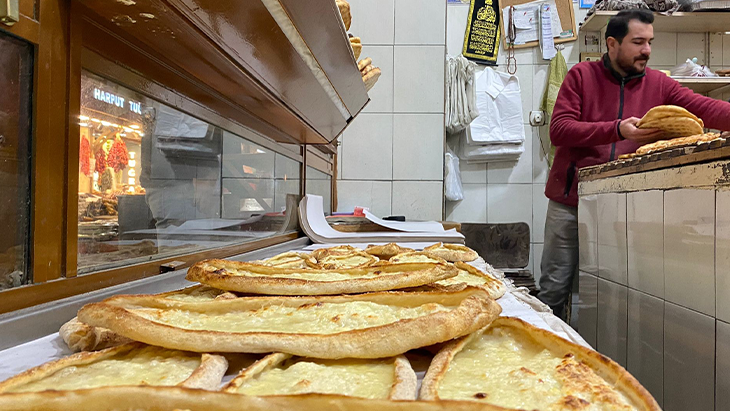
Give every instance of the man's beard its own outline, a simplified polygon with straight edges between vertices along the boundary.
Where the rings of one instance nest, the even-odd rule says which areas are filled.
[[[634,64],[639,61],[645,61],[647,64],[650,56],[646,55],[641,55],[634,57],[626,56],[619,54],[616,62],[618,67],[628,75],[633,75],[643,73],[645,69],[637,69]]]

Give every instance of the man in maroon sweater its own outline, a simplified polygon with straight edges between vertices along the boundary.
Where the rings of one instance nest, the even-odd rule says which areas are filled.
[[[608,51],[600,62],[581,62],[569,71],[559,91],[550,125],[550,139],[557,149],[545,191],[549,201],[546,219],[544,252],[542,256],[539,298],[551,307],[556,315],[565,318],[565,308],[578,262],[577,173],[580,168],[614,160],[621,154],[633,152],[642,145],[662,138],[661,131],[638,129],[635,124],[650,108],[661,105],[677,105],[685,108],[703,120],[707,128],[730,131],[730,103],[698,95],[664,74],[646,67],[651,51],[653,14],[649,10],[623,10],[609,21],[605,35]]]

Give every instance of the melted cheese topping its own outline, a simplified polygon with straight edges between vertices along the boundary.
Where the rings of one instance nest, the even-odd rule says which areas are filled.
[[[299,307],[293,307],[269,305],[255,310],[220,313],[205,313],[173,309],[135,309],[129,310],[149,320],[185,329],[230,332],[274,332],[316,334],[330,334],[359,329],[369,328],[399,321],[423,316],[440,311],[446,311],[452,308],[433,303],[426,304],[416,307],[403,307],[386,305],[363,301],[354,301],[345,303],[326,303],[306,304]]]
[[[318,260],[318,264],[328,269],[338,269],[354,268],[362,266],[366,264],[374,262],[374,257],[367,255],[352,254],[348,255],[335,255],[327,256],[320,260]]]
[[[465,270],[459,270],[458,275],[454,277],[438,281],[435,283],[442,285],[451,285],[460,283],[464,283],[468,285],[484,285],[491,282],[485,277],[474,275]]]
[[[318,271],[311,272],[305,271],[293,273],[273,274],[262,274],[253,272],[246,270],[227,269],[226,271],[233,275],[249,277],[279,278],[303,279],[312,281],[325,282],[348,280],[363,278],[372,278],[390,276],[402,274],[402,272],[398,272],[384,273],[378,270],[368,271],[364,273],[355,274],[343,272],[339,272],[335,270],[329,270],[325,273]]]
[[[288,365],[269,370],[250,380],[245,382],[239,387],[237,392],[248,395],[276,395],[317,393],[336,394],[368,398],[388,399],[391,388],[395,381],[395,368],[393,360],[339,360],[335,361],[307,359],[298,361]]]
[[[169,295],[165,297],[167,299],[179,301],[198,302],[211,301],[221,294],[225,293],[225,291],[220,290],[208,287],[201,287],[192,291],[184,293],[184,292]]]
[[[47,390],[74,390],[107,386],[136,385],[171,386],[180,383],[189,378],[193,371],[199,367],[201,360],[201,355],[153,347],[146,347],[139,350],[135,350],[83,365],[68,366],[59,370],[52,374],[38,380],[12,388],[7,392],[35,392]]]
[[[294,252],[290,252],[288,253],[284,253],[268,259],[264,261],[264,265],[277,267],[284,268],[299,268],[304,269],[308,268],[306,261],[307,257]]]
[[[402,257],[398,256],[393,257],[389,260],[390,262],[409,263],[438,263],[442,261],[430,257],[426,255],[420,254],[413,254],[411,255],[407,255]]]
[[[463,399],[481,401],[508,408],[552,410],[578,409],[587,411],[610,410],[634,410],[627,398],[617,391],[585,365],[576,361],[572,356],[560,359],[542,346],[522,338],[518,339],[515,332],[509,329],[497,327],[489,330],[468,344],[455,355],[438,389],[438,396],[443,399]]]

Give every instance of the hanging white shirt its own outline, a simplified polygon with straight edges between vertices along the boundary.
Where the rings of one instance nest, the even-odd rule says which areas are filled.
[[[507,143],[518,144],[523,142],[525,138],[524,133],[522,105],[519,82],[516,76],[494,70],[486,67],[476,78],[476,99],[479,116],[470,124],[471,130],[468,139],[469,145],[481,145]]]

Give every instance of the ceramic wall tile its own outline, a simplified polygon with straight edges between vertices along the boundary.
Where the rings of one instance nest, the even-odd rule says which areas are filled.
[[[393,180],[442,180],[444,171],[444,114],[394,114],[393,163]]]
[[[714,411],[715,385],[715,322],[713,318],[665,301],[664,340],[664,389],[663,402],[665,411]]]
[[[622,193],[598,194],[598,273],[599,277],[608,279],[620,284],[627,284],[627,255],[626,232],[626,194]]]
[[[629,289],[628,300],[627,363],[627,369],[654,397],[661,406],[663,398],[664,330],[664,301],[644,293]]]
[[[598,297],[598,278],[592,274],[583,272],[579,272],[579,303],[577,311],[578,317],[578,332],[594,349],[597,345],[597,319]]]
[[[445,59],[445,46],[396,46],[394,53],[394,111],[401,113],[444,113]]]
[[[487,207],[489,223],[510,223],[523,222],[532,225],[532,184],[488,184]]]
[[[715,410],[718,411],[730,409],[730,324],[720,321],[716,321],[716,403]]]
[[[342,178],[349,180],[392,180],[392,154],[393,114],[378,114],[362,113],[355,118],[352,123],[345,131],[343,137],[343,161]]]
[[[392,214],[405,216],[407,220],[434,220],[439,221],[443,219],[442,207],[443,191],[443,184],[439,181],[393,181]]]
[[[664,297],[664,267],[663,262],[664,254],[664,240],[663,191],[655,190],[651,191],[644,191],[627,194],[627,230],[628,252],[628,283],[631,288],[659,297]]]
[[[373,65],[381,69],[381,75],[377,83],[368,93],[371,100],[363,110],[363,113],[374,113],[372,112],[384,113],[393,112],[394,71],[394,46],[384,46],[364,45],[362,49],[361,59],[368,57],[372,59]]]
[[[396,0],[395,5],[395,44],[404,45],[444,45],[446,38],[446,3],[440,0]]]
[[[447,4],[446,46],[448,55],[457,55],[461,54],[463,45],[469,10],[469,4]]]
[[[579,198],[578,213],[579,237],[579,270],[598,276],[598,252],[597,248],[598,236],[598,195],[586,195]]]
[[[597,340],[596,349],[601,353],[609,357],[624,367],[626,367],[627,352],[627,322],[628,287],[598,278],[597,281],[598,299],[597,322]]]
[[[460,165],[461,179],[462,183],[467,184],[486,184],[488,180],[487,179],[487,163],[469,163],[464,160],[460,160]]]
[[[473,223],[487,223],[487,184],[463,184],[464,199],[456,202],[449,201],[445,201],[446,220],[451,221]]]
[[[714,246],[715,216],[715,192],[711,190],[679,189],[664,192],[664,252],[665,300],[713,316],[715,315],[715,263]]]
[[[354,36],[360,36],[364,45],[390,45],[394,44],[395,18],[395,0],[350,0],[352,20],[350,31]]]
[[[383,217],[391,215],[391,201],[392,183],[380,181],[364,181],[340,180],[337,187],[338,195],[338,212],[348,212],[353,211],[356,206],[369,207],[371,212],[377,216]]]
[[[531,236],[532,236],[532,242],[537,243],[544,243],[544,232],[547,209],[549,200],[544,194],[545,188],[545,184],[533,184],[533,212]]]

